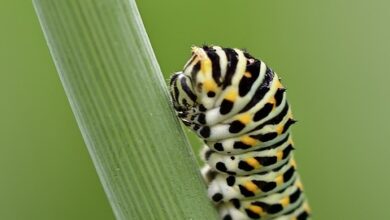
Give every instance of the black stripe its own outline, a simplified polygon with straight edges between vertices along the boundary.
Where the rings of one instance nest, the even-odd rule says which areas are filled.
[[[279,88],[276,93],[274,97],[276,102],[276,106],[278,106],[282,103],[283,99],[283,96],[286,89],[282,88]]]
[[[239,83],[239,95],[242,97],[246,95],[251,89],[255,81],[258,79],[259,75],[261,62],[258,60],[257,59],[254,63],[247,65],[246,70],[247,73],[248,71],[251,75],[250,77],[246,77],[244,74]]]
[[[191,76],[192,80],[196,80],[196,75],[199,71],[201,66],[199,60],[193,67],[192,71],[191,72]]]
[[[222,87],[224,90],[227,86],[231,85],[231,81],[235,72],[236,72],[236,69],[238,61],[238,55],[233,49],[229,48],[223,48],[224,51],[226,55],[228,63],[227,64],[227,68],[225,78],[223,82]]]
[[[297,206],[291,210],[290,210],[283,215],[289,215],[293,213],[300,208],[302,208],[300,207],[304,204],[304,200],[300,202],[298,206]]]
[[[180,81],[182,88],[189,98],[194,102],[196,102],[197,97],[196,96],[192,91],[188,85],[187,84],[185,76],[184,78],[183,76],[180,80]]]
[[[211,61],[212,65],[212,76],[214,80],[217,84],[219,86],[222,84],[221,79],[221,72],[220,63],[220,59],[218,55],[215,50],[216,49],[209,48],[206,52]]]
[[[272,70],[267,67],[263,81],[259,86],[256,91],[254,95],[247,105],[242,109],[239,113],[245,112],[250,109],[263,99],[266,93],[269,91],[270,87],[270,83],[272,82],[274,75],[272,71]]]
[[[176,82],[177,77],[178,79],[179,73],[176,73],[178,74],[174,74],[170,79],[170,82],[169,84],[171,87],[174,82],[175,80]]]
[[[265,122],[259,125],[250,131],[251,132],[262,129],[264,126],[269,125],[275,125],[281,122],[288,112],[289,108],[289,106],[287,102],[286,102],[284,107],[282,111],[277,115],[273,118],[272,118]]]

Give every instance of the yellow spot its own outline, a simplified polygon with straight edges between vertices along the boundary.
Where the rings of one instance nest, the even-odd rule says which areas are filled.
[[[246,78],[251,78],[252,76],[253,75],[249,72],[245,72],[244,75]]]
[[[251,181],[246,181],[248,182],[244,183],[244,187],[248,190],[255,193],[257,190],[258,192],[258,188],[256,184],[255,184]]]
[[[254,158],[249,158],[245,160],[249,165],[255,168],[255,169],[260,168],[260,165],[258,161]]]
[[[215,82],[212,80],[205,80],[203,84],[203,85],[204,90],[208,91],[206,92],[213,91],[215,92],[216,86]]]
[[[303,186],[302,182],[298,180],[296,183],[296,185],[299,189],[303,191]]]
[[[211,63],[210,59],[206,58],[206,59],[201,60],[201,72],[205,74],[206,73],[210,73],[211,71]]]
[[[281,185],[283,182],[283,177],[284,176],[280,175],[279,176],[275,178],[275,183],[276,181],[277,185]]]
[[[296,170],[297,166],[295,159],[293,159],[291,160],[291,164]]]
[[[280,202],[284,208],[285,207],[288,206],[290,202],[289,197],[286,197],[281,200],[280,201]]]
[[[276,101],[275,97],[271,97],[269,101],[269,103],[273,104],[275,107]]]
[[[250,114],[241,114],[243,115],[239,116],[238,120],[244,124],[246,125],[247,124],[251,121],[251,117]]]
[[[305,210],[310,213],[311,211],[311,209],[307,202],[305,202],[304,207]]]
[[[276,87],[279,88],[283,88],[283,86],[280,81],[281,80],[277,80],[275,84]]]
[[[236,91],[232,90],[228,92],[227,93],[225,97],[225,99],[233,102],[236,100],[237,96],[237,95]]]
[[[279,151],[281,150],[277,151],[276,156],[278,161],[282,160],[283,156],[283,151]]]
[[[257,142],[256,139],[252,138],[248,136],[244,136],[240,139],[241,141],[242,142],[247,145],[254,146],[256,143]]]
[[[278,125],[276,128],[276,132],[280,135],[282,133],[284,126],[282,125]]]
[[[255,213],[261,215],[259,214],[263,213],[263,209],[261,207],[253,205],[251,205],[247,208],[250,210]]]

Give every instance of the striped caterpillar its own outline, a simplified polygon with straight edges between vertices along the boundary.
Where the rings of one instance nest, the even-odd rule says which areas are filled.
[[[248,53],[239,49],[223,48],[216,46],[192,47],[192,57],[185,65],[183,71],[173,74],[170,81],[170,91],[172,102],[178,116],[185,125],[191,128],[205,143],[201,155],[206,164],[202,169],[202,173],[208,185],[208,195],[215,204],[222,220],[267,219],[275,219],[282,220],[295,219],[300,220],[309,219],[309,208],[303,193],[303,189],[296,168],[295,161],[292,154],[293,144],[290,133],[290,126],[295,122],[286,99],[285,89],[282,85],[276,73],[271,70],[264,62],[253,57]]]

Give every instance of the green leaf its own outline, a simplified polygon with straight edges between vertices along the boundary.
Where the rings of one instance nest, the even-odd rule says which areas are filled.
[[[194,156],[170,105],[166,86],[152,49],[134,0],[35,0],[34,4],[50,50],[74,114],[99,176],[117,219],[216,219],[216,212],[207,198]]]

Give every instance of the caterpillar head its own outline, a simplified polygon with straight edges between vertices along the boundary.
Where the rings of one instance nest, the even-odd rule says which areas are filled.
[[[196,112],[196,108],[197,104],[196,101],[197,97],[194,93],[194,91],[190,77],[185,75],[183,72],[177,72],[171,77],[170,82],[170,93],[173,105],[177,113],[179,118],[183,121],[184,124],[189,125],[191,124],[191,120],[192,115]]]

